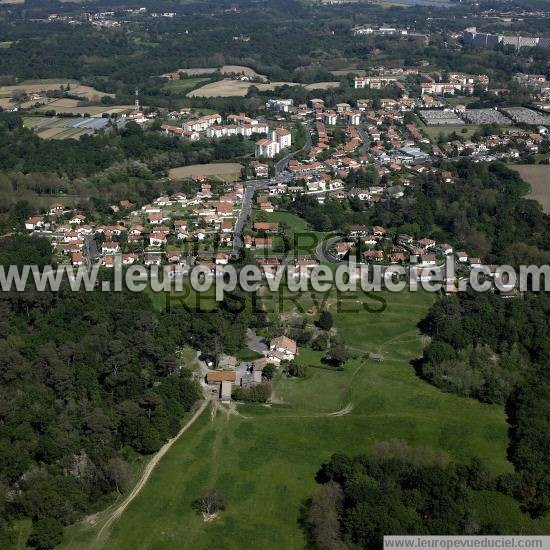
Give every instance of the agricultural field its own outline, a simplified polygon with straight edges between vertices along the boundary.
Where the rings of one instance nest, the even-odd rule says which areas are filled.
[[[28,93],[52,90],[56,90],[63,86],[71,85],[70,93],[81,96],[89,100],[97,100],[106,95],[114,98],[114,94],[110,94],[99,91],[89,86],[82,85],[78,82],[70,79],[66,80],[46,79],[44,80],[34,80],[24,81],[15,85],[0,86],[0,97],[11,97],[18,92],[24,92]]]
[[[207,84],[197,89],[187,93],[187,97],[245,97],[252,83],[237,80],[227,79],[223,79],[218,81]],[[271,86],[266,84],[258,84],[257,86],[262,90],[261,86]],[[274,88],[266,88],[270,90]]]
[[[3,109],[10,109],[14,107],[15,107],[15,103],[11,101],[11,97],[0,97],[0,107]]]
[[[361,76],[365,76],[366,74],[366,70],[360,69],[355,69],[349,68],[351,69],[336,70],[330,71],[331,74],[338,77],[345,76],[350,73],[357,74],[355,75]]]
[[[237,163],[212,163],[208,164],[199,164],[174,168],[169,171],[169,178],[174,180],[189,178],[196,175],[215,176],[226,181],[233,181],[241,174],[241,165]]]
[[[542,165],[514,165],[513,169],[517,170],[523,179],[530,184],[531,190],[528,197],[536,200],[541,203],[545,212],[548,214],[550,213],[550,165],[546,164]]]
[[[339,82],[330,81],[328,82],[320,82],[308,84],[305,84],[304,87],[308,90],[317,90],[315,89],[325,90],[339,87],[340,86]]]
[[[106,127],[109,123],[109,119],[98,117],[58,117],[54,116],[50,117],[41,117],[29,115],[23,118],[23,122],[24,126],[34,130],[38,136],[44,139],[67,139],[71,138],[76,139],[80,138],[82,135],[92,133]]]
[[[45,120],[44,117],[34,116],[24,116],[23,119],[23,123],[24,127],[31,129],[35,127],[41,123]]]
[[[70,100],[63,99],[55,101],[37,109],[37,112],[42,112],[54,110],[60,113],[68,113],[76,115],[88,114],[92,117],[100,117],[104,114],[111,114],[115,113],[119,114],[133,109],[133,105],[104,106],[69,106],[65,103],[57,103],[60,102],[72,101]]]
[[[291,82],[252,83],[229,79],[222,79],[222,80],[207,84],[199,88],[188,93],[186,97],[244,97],[248,92],[250,86],[254,85],[261,91],[273,90],[278,87],[285,85],[292,86],[298,86],[302,84]],[[339,82],[320,82],[302,85],[308,90],[321,89],[327,89],[334,88],[339,86]]]
[[[495,474],[512,471],[506,457],[507,427],[503,408],[442,392],[416,377],[410,361],[421,354],[423,343],[417,324],[425,315],[434,297],[424,292],[383,293],[376,301],[358,293],[345,304],[338,304],[334,293],[326,296],[338,332],[354,354],[341,371],[322,369],[319,353],[301,349],[300,360],[310,366],[307,379],[277,378],[274,382],[274,403],[270,406],[241,405],[206,411],[163,458],[142,491],[114,525],[104,548],[118,550],[140,547],[169,548],[182,541],[190,548],[245,548],[253,540],[256,547],[298,549],[307,547],[305,534],[300,524],[305,501],[316,492],[315,472],[334,452],[354,455],[367,452],[375,443],[393,438],[404,439],[412,446],[428,446],[447,452],[452,459],[462,462],[479,455]],[[485,517],[496,517],[498,509],[506,509],[509,515],[498,519],[508,523],[509,528],[529,533],[550,532],[550,520],[533,520],[522,514],[516,501],[497,493],[484,492],[475,496],[474,507]],[[226,496],[227,508],[215,521],[206,522],[191,509],[191,502],[209,488],[216,488]],[[94,518],[95,525],[86,522],[68,529],[64,548],[76,550],[90,547],[103,521],[103,515]],[[295,301],[309,309],[306,318],[312,322],[319,314],[315,304],[325,298],[302,296]],[[375,363],[365,358],[366,351],[384,353],[384,362]],[[369,312],[363,307],[367,302],[372,305]]]

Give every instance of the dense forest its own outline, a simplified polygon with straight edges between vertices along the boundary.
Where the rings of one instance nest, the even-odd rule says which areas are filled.
[[[439,535],[443,533],[450,535],[497,534],[501,531],[499,525],[483,525],[472,510],[470,497],[473,490],[490,488],[493,483],[488,473],[477,459],[466,465],[449,464],[448,457],[427,449],[415,449],[400,441],[387,441],[376,446],[370,455],[351,458],[345,455],[333,455],[328,463],[323,465],[317,475],[317,480],[322,483],[321,489],[312,498],[307,517],[310,537],[316,548],[327,550],[354,548],[377,549],[383,547],[383,535]]]
[[[197,314],[175,304],[164,315],[154,311],[146,293],[112,292],[71,292],[68,287],[56,293],[36,291],[29,287],[25,292],[4,292],[0,297],[0,349],[0,499],[1,505],[0,546],[7,549],[13,543],[10,522],[19,518],[30,518],[34,521],[33,544],[38,547],[41,534],[50,537],[89,511],[106,505],[113,495],[126,489],[132,478],[132,465],[137,455],[156,452],[165,440],[176,433],[185,414],[201,396],[200,388],[178,356],[178,349],[188,344],[211,356],[224,351],[233,353],[241,347],[250,317],[238,299],[227,300],[217,312]],[[47,240],[31,237],[11,237],[0,240],[0,265],[32,263],[44,265],[50,262],[51,246]]]

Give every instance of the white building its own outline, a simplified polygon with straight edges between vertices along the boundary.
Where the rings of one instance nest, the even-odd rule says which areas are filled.
[[[281,112],[289,112],[293,110],[293,99],[271,99],[266,102],[266,107],[269,109]]]
[[[283,128],[276,128],[272,133],[271,140],[277,142],[279,146],[279,150],[281,150],[290,147],[292,142],[291,132]]]
[[[280,146],[278,142],[267,139],[263,139],[256,142],[255,155],[258,159],[259,157],[274,158],[278,154],[280,150]]]

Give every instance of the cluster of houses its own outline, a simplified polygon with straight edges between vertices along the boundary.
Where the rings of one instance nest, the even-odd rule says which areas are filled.
[[[489,79],[487,75],[468,75],[460,73],[451,73],[447,82],[436,82],[430,75],[424,74],[422,76],[424,80],[420,85],[422,95],[454,95],[458,92],[462,95],[472,95],[476,86],[479,86],[486,90],[488,89]],[[357,89],[369,88],[374,89],[380,89],[392,85],[403,88],[403,79],[412,73],[409,71],[403,71],[402,73],[380,74],[376,76],[356,76],[354,80],[354,87]],[[413,74],[419,75],[418,70],[413,70]]]
[[[298,353],[297,342],[287,337],[282,335],[271,340],[268,348],[264,353],[264,357],[248,362],[239,363],[236,358],[232,356],[222,355],[218,358],[216,368],[206,371],[205,382],[217,395],[222,402],[230,402],[233,386],[247,387],[264,382],[263,371],[267,364],[278,366],[283,361],[293,361]]]
[[[360,225],[354,225],[346,228],[347,237],[335,243],[330,251],[334,258],[342,260],[349,257],[353,254],[357,255],[357,277],[361,278],[370,271],[372,265],[381,265],[384,276],[394,277],[393,271],[385,268],[398,265],[406,267],[410,277],[414,276],[418,282],[440,279],[444,284],[444,294],[454,294],[458,292],[454,278],[444,277],[443,267],[450,256],[456,265],[455,276],[460,272],[466,273],[470,269],[483,267],[481,259],[470,255],[464,251],[455,251],[452,245],[429,238],[415,238],[406,234],[391,234],[384,228],[380,226],[369,227]],[[503,289],[498,292],[505,298],[515,297],[519,294],[514,284],[508,284],[507,276],[503,275],[500,281]],[[498,277],[496,265],[487,266],[491,280]]]
[[[473,160],[478,162],[482,161],[486,162],[498,159],[518,159],[523,155],[529,155],[541,152],[541,147],[548,139],[548,131],[546,127],[542,127],[535,131],[516,129],[505,129],[499,135],[493,134],[476,137],[475,141],[471,139],[454,139],[441,146],[441,150],[450,157],[467,154]]]
[[[143,262],[146,266],[166,264],[173,264],[174,275],[187,271],[195,259],[183,251],[185,242],[211,244],[216,243],[220,251],[206,263],[213,274],[229,261],[229,250],[233,243],[235,219],[238,215],[244,195],[243,184],[237,183],[223,187],[214,193],[212,184],[202,176],[194,176],[195,183],[201,187],[191,196],[181,193],[158,197],[150,204],[146,204],[137,209],[127,199],[112,207],[113,213],[120,214],[120,219],[113,225],[102,225],[89,222],[84,214],[67,209],[59,204],[52,205],[46,213],[31,216],[25,223],[25,227],[29,232],[38,233],[50,238],[57,252],[74,266],[99,262],[105,267],[114,267],[114,254],[121,253],[123,265],[130,265],[136,262]]]

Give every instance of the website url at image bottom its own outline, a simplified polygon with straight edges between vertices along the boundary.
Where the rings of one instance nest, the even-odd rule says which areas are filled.
[[[418,550],[427,549],[442,550],[459,549],[463,548],[470,549],[531,549],[550,550],[550,536],[432,536],[424,536],[413,535],[409,536],[384,536],[384,550],[393,550],[397,549]]]

